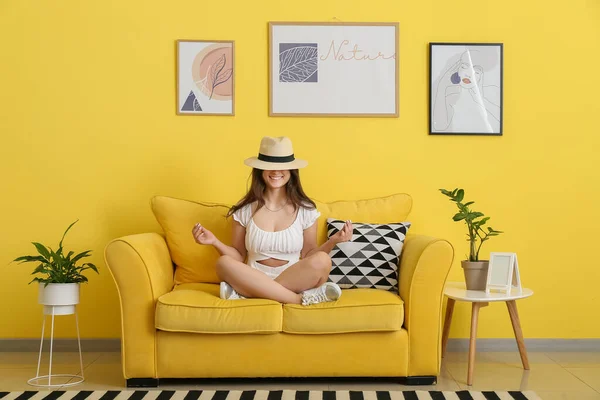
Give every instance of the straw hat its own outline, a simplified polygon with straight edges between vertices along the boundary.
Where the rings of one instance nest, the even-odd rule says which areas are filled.
[[[295,159],[292,143],[290,139],[286,137],[263,137],[261,141],[258,156],[249,158],[243,162],[248,166],[263,170],[287,170],[303,168],[307,166],[308,162],[304,160]]]

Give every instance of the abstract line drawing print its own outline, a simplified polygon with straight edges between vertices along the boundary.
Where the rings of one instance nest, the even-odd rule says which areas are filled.
[[[294,82],[298,83],[307,82],[318,82],[318,43],[279,43],[279,82]]]
[[[214,63],[210,64],[210,57],[205,57],[203,61],[199,64],[201,69],[205,62],[207,67],[204,79],[197,80],[196,83],[203,92],[209,96],[209,100],[211,100],[216,88],[220,85],[227,82],[231,78],[233,70],[230,68],[224,70],[227,58],[224,52]]]
[[[434,84],[432,111],[433,132],[485,133],[490,134],[499,133],[501,129],[501,88],[496,85],[484,85],[484,75],[492,70],[496,73],[501,69],[498,47],[490,46],[469,47],[461,53],[447,60],[440,76]],[[499,82],[499,78],[495,77],[494,81]]]

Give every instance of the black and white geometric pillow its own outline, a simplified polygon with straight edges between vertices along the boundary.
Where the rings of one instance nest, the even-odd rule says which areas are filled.
[[[398,267],[401,253],[406,234],[411,225],[409,222],[382,224],[353,223],[353,235],[351,241],[337,244],[329,254],[332,261],[332,268],[328,280],[339,285],[341,289],[364,288],[372,288],[398,292]],[[345,225],[343,220],[328,218],[327,222],[328,238],[338,232]]]

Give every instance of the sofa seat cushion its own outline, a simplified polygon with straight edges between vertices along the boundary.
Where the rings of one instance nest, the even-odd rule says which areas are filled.
[[[219,299],[219,285],[215,284],[189,283],[179,285],[171,292],[159,297],[156,308],[155,328],[165,331],[216,334],[246,333],[244,334],[268,334],[281,332],[282,324],[282,305],[275,301],[260,299],[230,300]]]
[[[289,304],[283,305],[283,332],[298,334],[325,334],[359,332],[374,332],[397,331],[402,328],[404,316],[404,303],[398,294],[375,289],[351,289],[343,291],[340,300],[308,306]]]

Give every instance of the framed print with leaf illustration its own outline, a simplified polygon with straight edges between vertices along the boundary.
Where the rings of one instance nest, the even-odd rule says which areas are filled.
[[[429,135],[495,135],[499,136],[503,134],[503,43],[430,43],[429,116]]]
[[[289,22],[269,22],[269,71],[270,75],[269,116],[304,116],[399,117],[399,93],[398,76],[399,66],[398,47],[399,23]]]
[[[178,115],[234,115],[235,104],[234,99],[235,86],[234,41],[177,40],[177,97],[176,102]]]

